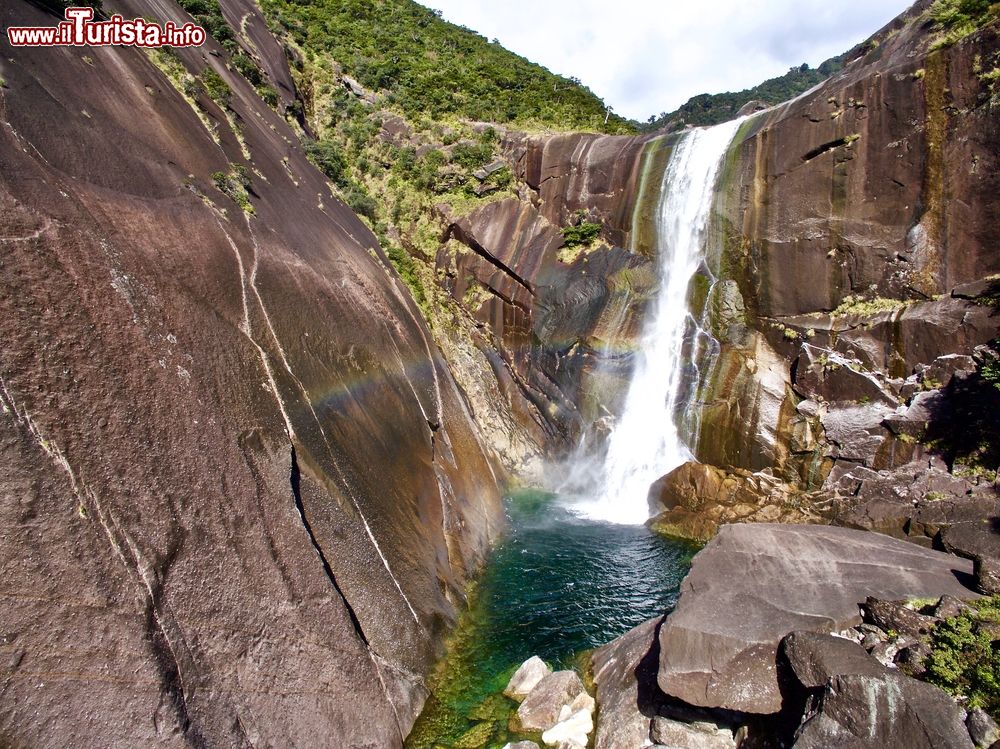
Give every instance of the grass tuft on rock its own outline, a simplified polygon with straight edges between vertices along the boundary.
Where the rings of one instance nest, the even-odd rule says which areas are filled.
[[[1000,16],[1000,4],[989,0],[936,0],[929,12],[939,30],[939,34],[932,46],[932,50],[950,46],[960,41]]]

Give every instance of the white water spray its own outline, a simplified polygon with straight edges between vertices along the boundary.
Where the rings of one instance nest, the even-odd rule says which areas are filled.
[[[601,481],[591,499],[576,505],[577,511],[592,519],[625,524],[641,524],[648,518],[647,493],[652,482],[693,456],[675,420],[682,385],[683,351],[686,333],[696,329],[688,308],[688,287],[704,256],[704,242],[714,196],[716,178],[723,157],[742,120],[737,120],[706,129],[692,130],[675,146],[663,178],[656,230],[660,284],[655,301],[651,304],[622,414],[611,432]]]

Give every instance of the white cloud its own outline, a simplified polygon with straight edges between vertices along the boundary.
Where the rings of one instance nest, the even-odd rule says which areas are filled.
[[[660,0],[444,0],[423,0],[424,5],[441,10],[445,19],[469,27],[490,39],[498,38],[505,47],[560,74],[578,78],[621,114],[642,120],[661,111],[671,111],[695,94],[743,90],[805,62],[815,66],[863,41],[910,5],[904,0]]]

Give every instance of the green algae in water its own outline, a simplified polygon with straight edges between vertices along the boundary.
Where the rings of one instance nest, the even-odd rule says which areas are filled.
[[[508,732],[508,722],[518,705],[501,694],[514,670],[531,655],[538,655],[554,668],[579,668],[581,653],[606,643],[639,624],[671,609],[696,547],[657,536],[644,527],[607,524],[576,518],[554,495],[536,491],[518,491],[506,499],[513,531],[497,549],[470,595],[470,603],[448,645],[448,652],[431,679],[432,694],[406,743],[407,749],[469,748],[500,749],[506,742],[523,737]]]

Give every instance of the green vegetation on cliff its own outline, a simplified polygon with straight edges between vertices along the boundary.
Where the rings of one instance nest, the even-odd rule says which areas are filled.
[[[669,130],[681,129],[686,125],[704,126],[717,124],[733,119],[744,105],[752,101],[761,101],[771,105],[779,104],[803,93],[842,69],[847,54],[828,59],[815,69],[806,64],[791,68],[787,74],[766,81],[753,88],[738,92],[729,92],[717,94],[701,94],[691,98],[677,110],[651,118],[641,129],[648,131],[653,131],[665,128]]]
[[[994,645],[1000,625],[1000,595],[975,601],[975,609],[946,620],[936,626],[933,636],[932,650],[927,662],[928,670],[927,680],[953,694],[967,698],[970,707],[980,707],[995,716],[1000,714],[1000,662]]]
[[[939,28],[941,32],[934,45],[936,47],[950,46],[973,33],[990,21],[1000,16],[1000,3],[989,0],[936,0],[930,11],[931,16]]]
[[[577,80],[560,77],[466,28],[443,21],[437,13],[409,0],[263,0],[262,6],[273,22],[290,33],[296,44],[314,53],[327,53],[366,88],[387,94],[388,103],[412,118],[426,116],[436,119],[451,115],[473,120],[564,129],[589,129],[615,133],[632,132],[631,123],[609,111],[603,102]]]

